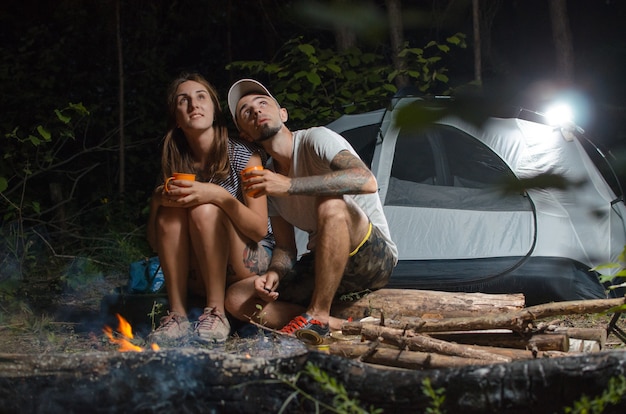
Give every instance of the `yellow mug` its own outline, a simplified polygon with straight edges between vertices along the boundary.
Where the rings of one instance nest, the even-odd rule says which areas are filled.
[[[264,169],[264,167],[259,165],[260,166],[254,166],[248,167],[242,170],[240,174],[241,174],[244,179],[245,174],[251,171],[258,170],[260,170],[259,171]],[[247,195],[250,197],[254,197],[262,192],[258,189],[256,190],[251,190],[247,191]]]
[[[171,180],[182,180],[195,181],[196,177],[195,174],[174,172],[172,176],[166,179],[164,187],[166,192],[170,192],[169,191],[168,185]]]

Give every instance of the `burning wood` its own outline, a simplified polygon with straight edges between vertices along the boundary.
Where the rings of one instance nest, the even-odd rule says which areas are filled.
[[[117,344],[120,352],[140,352],[144,351],[144,348],[133,343],[134,337],[130,323],[123,317],[119,314],[115,314],[118,320],[118,331],[116,332],[108,326],[103,327],[104,334],[108,337],[111,342]],[[153,343],[150,348],[155,351],[159,351],[159,346]]]

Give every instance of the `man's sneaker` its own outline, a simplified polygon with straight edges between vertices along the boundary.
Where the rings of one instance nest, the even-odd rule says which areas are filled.
[[[156,343],[160,345],[172,345],[182,341],[190,336],[191,332],[191,325],[187,317],[175,312],[168,312],[168,315],[160,319],[160,326],[148,336],[147,341],[151,343]]]
[[[194,339],[200,342],[209,343],[220,343],[226,341],[230,334],[231,327],[226,315],[219,312],[214,308],[207,307],[204,310],[203,314],[199,317],[194,330]]]
[[[296,317],[281,329],[279,332],[290,335],[294,335],[299,339],[313,345],[318,345],[323,343],[325,337],[329,336],[329,324],[323,324],[306,313],[303,314]]]

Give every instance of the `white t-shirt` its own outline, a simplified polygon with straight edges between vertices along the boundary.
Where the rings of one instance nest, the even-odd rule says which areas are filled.
[[[291,167],[287,177],[293,178],[320,175],[333,171],[330,166],[332,160],[341,150],[348,150],[357,157],[359,156],[349,143],[340,135],[325,127],[315,127],[293,132],[294,146]],[[308,233],[309,237],[307,248],[311,251],[315,249],[317,234],[317,223],[314,196],[291,195],[284,197],[268,197],[269,216],[280,216],[294,226]],[[398,256],[397,247],[391,238],[388,225],[378,193],[367,193],[369,194],[347,195],[343,197],[352,197],[369,218],[373,225],[380,230],[391,248],[396,260]],[[274,170],[271,159],[267,167]]]

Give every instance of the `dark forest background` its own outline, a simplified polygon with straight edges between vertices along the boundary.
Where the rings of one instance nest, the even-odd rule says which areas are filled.
[[[67,286],[81,284],[88,275],[127,270],[128,263],[150,253],[144,239],[148,200],[159,173],[160,142],[165,129],[165,93],[168,83],[182,71],[196,71],[206,76],[218,89],[224,101],[229,85],[240,77],[254,77],[268,83],[291,111],[291,128],[327,123],[342,113],[384,107],[397,88],[414,85],[425,94],[452,94],[470,87],[488,96],[512,104],[536,106],[565,91],[580,99],[580,126],[591,132],[599,145],[619,158],[624,140],[623,128],[626,57],[623,23],[626,16],[626,2],[573,0],[479,0],[386,1],[204,0],[60,0],[52,2],[6,0],[0,10],[0,214],[0,287],[16,286],[34,272],[41,276],[54,273]],[[555,36],[555,4],[565,11],[569,40]],[[481,30],[476,38],[476,20]],[[406,59],[397,61],[399,51]]]

